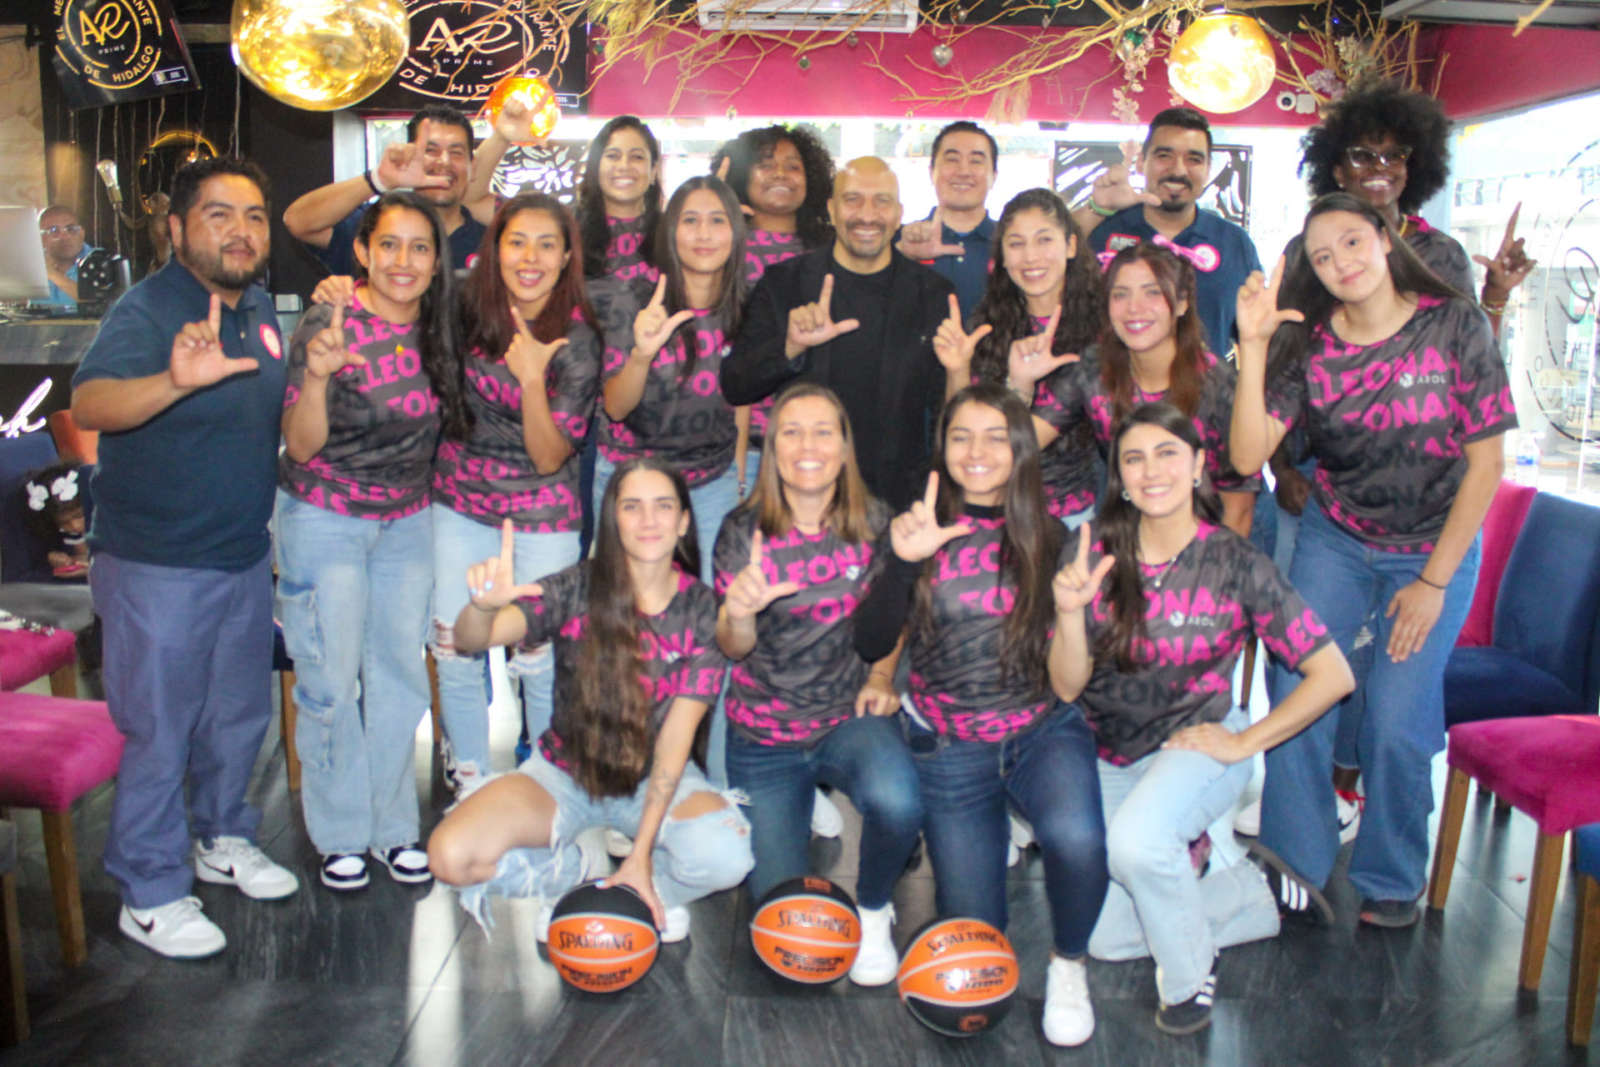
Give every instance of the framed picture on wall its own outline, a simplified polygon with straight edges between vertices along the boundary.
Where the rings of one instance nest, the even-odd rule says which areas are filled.
[[[1212,154],[1212,176],[1198,201],[1199,206],[1248,229],[1251,181],[1251,147],[1244,145],[1214,144]],[[1075,209],[1087,200],[1094,181],[1109,167],[1122,161],[1122,148],[1115,142],[1056,141],[1052,158],[1052,188]]]

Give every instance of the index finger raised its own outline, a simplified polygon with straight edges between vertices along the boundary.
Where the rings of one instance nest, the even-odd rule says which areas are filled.
[[[512,562],[514,555],[514,537],[515,531],[513,522],[509,517],[503,520],[501,531],[501,544],[500,557],[503,562],[508,564]]]
[[[953,293],[948,296],[949,314],[949,319],[954,321],[959,329],[962,324],[959,303],[957,296]]]
[[[519,334],[531,340],[531,334],[524,318],[514,299],[510,300],[510,307],[511,315],[515,330]]]
[[[824,277],[818,300],[818,304],[823,314],[827,315],[830,311],[834,280],[831,272]]]
[[[208,316],[207,322],[214,338],[220,329],[220,296],[216,293],[212,293],[210,297]]]
[[[1507,252],[1515,237],[1515,232],[1522,204],[1520,200],[1509,217],[1501,245],[1501,253]]]
[[[761,532],[758,525],[752,533],[750,551],[750,563],[759,569],[763,559],[763,542]]]
[[[649,303],[649,306],[656,307],[664,306],[667,284],[667,277],[664,272],[659,278],[652,298]]]
[[[345,305],[342,303],[336,303],[333,307],[329,328],[337,333],[342,333]]]
[[[1286,260],[1284,255],[1280,254],[1274,265],[1270,279],[1266,288],[1276,292],[1281,282],[1286,266]]]
[[[1042,331],[1041,335],[1053,341],[1056,334],[1061,313],[1061,306],[1057,304]]]
[[[937,471],[930,471],[924,496],[922,502],[928,510],[931,518],[935,506],[938,492],[939,476]]]
[[[1086,566],[1090,545],[1090,523],[1084,521],[1079,528],[1080,536],[1076,560],[1076,564],[1081,567]]]

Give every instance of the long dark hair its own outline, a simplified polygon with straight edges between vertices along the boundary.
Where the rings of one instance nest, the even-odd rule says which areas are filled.
[[[1120,469],[1120,449],[1123,437],[1135,425],[1152,425],[1174,435],[1197,453],[1204,447],[1191,417],[1168,401],[1155,401],[1138,406],[1117,425],[1111,445],[1106,494],[1101,498],[1096,525],[1104,551],[1116,558],[1106,583],[1106,600],[1114,625],[1103,633],[1094,650],[1095,659],[1114,658],[1118,669],[1126,672],[1137,668],[1134,652],[1135,644],[1149,639],[1145,619],[1147,608],[1140,572],[1138,535],[1141,512],[1124,495],[1124,484]],[[1220,522],[1222,506],[1201,466],[1201,485],[1193,491],[1192,506],[1195,516],[1213,523]]]
[[[867,542],[874,536],[870,523],[873,498],[860,474],[853,433],[846,409],[833,390],[817,383],[800,382],[784,390],[778,397],[768,416],[768,430],[763,447],[761,466],[754,489],[739,508],[754,512],[763,535],[768,537],[785,535],[793,528],[793,514],[778,472],[775,451],[778,438],[778,421],[785,406],[793,401],[809,397],[820,397],[830,404],[839,420],[843,449],[843,464],[823,520],[841,540],[853,543]]]
[[[701,175],[690,178],[675,190],[659,220],[655,243],[660,271],[667,280],[665,307],[670,316],[689,307],[681,259],[677,248],[676,231],[689,195],[699,190],[709,190],[717,196],[729,218],[733,236],[729,257],[722,270],[720,285],[711,310],[729,340],[736,335],[741,319],[746,292],[745,273],[743,269],[747,229],[739,202],[728,185],[713,175]],[[699,358],[695,319],[690,319],[679,325],[672,336],[684,338],[686,356],[678,375],[679,383],[686,382],[693,377]]]
[[[1005,417],[1013,463],[1002,501],[1004,524],[998,581],[1010,580],[1016,598],[1005,620],[1000,665],[1004,679],[1021,678],[1042,689],[1047,685],[1045,652],[1053,607],[1051,585],[1063,539],[1063,526],[1049,513],[1043,489],[1038,447],[1029,407],[1006,387],[992,383],[978,383],[962,389],[947,402],[941,419],[933,464],[940,476],[936,514],[941,525],[956,522],[964,512],[964,492],[951,475],[945,459],[946,439],[955,413],[966,404],[978,404],[997,410]],[[911,623],[927,640],[933,636],[931,575],[935,564],[929,559],[914,593]]]
[[[449,250],[442,221],[436,209],[413,191],[396,191],[383,194],[367,208],[360,219],[354,242],[367,249],[383,213],[392,210],[410,210],[426,220],[434,246],[435,260],[432,278],[422,296],[414,332],[422,366],[440,406],[442,429],[447,438],[464,439],[471,429],[471,415],[466,406],[463,364],[457,354]],[[356,278],[367,279],[367,268],[356,260]]]
[[[1298,309],[1306,317],[1303,323],[1285,322],[1277,328],[1269,345],[1268,376],[1288,372],[1307,358],[1312,334],[1317,328],[1326,329],[1338,301],[1317,276],[1305,248],[1304,233],[1314,218],[1332,212],[1346,212],[1358,215],[1389,239],[1390,249],[1386,257],[1391,283],[1397,292],[1471,301],[1470,297],[1444,282],[1423,262],[1411,246],[1374,207],[1360,197],[1344,192],[1335,192],[1317,198],[1307,213],[1295,254],[1286,265],[1277,300],[1277,307]]]
[[[1175,314],[1179,303],[1187,305],[1183,314],[1177,316],[1173,327],[1175,350],[1165,398],[1191,417],[1198,408],[1207,369],[1205,336],[1197,305],[1195,272],[1188,263],[1167,250],[1147,241],[1119,250],[1105,271],[1102,330],[1099,347],[1101,383],[1112,403],[1112,425],[1119,423],[1135,406],[1131,353],[1111,325],[1109,310],[1111,290],[1121,269],[1137,260],[1148,265],[1168,305]]]
[[[656,471],[671,480],[683,513],[690,517],[686,532],[674,548],[674,562],[688,574],[699,573],[698,541],[687,484],[678,469],[654,456],[629,459],[616,469],[603,495],[593,557],[587,565],[587,629],[578,651],[576,709],[571,737],[562,738],[571,753],[575,779],[593,797],[630,795],[644,774],[652,753],[650,722],[654,699],[642,680],[646,676],[640,649],[641,619],[629,561],[621,541],[616,514],[618,493],[626,477],[637,471]]]
[[[499,242],[513,218],[524,212],[542,212],[555,220],[569,258],[538,317],[528,326],[534,338],[547,343],[567,336],[575,310],[592,329],[596,325],[583,282],[583,261],[576,223],[570,211],[554,197],[541,193],[520,193],[500,205],[485,233],[475,265],[465,285],[462,299],[463,333],[468,350],[477,349],[489,360],[502,357],[517,330],[511,311],[511,297],[502,277]]]
[[[1018,214],[1031,208],[1041,211],[1075,243],[1074,255],[1067,262],[1061,300],[1061,311],[1052,345],[1052,353],[1080,353],[1095,340],[1100,328],[1100,277],[1093,254],[1062,199],[1050,189],[1033,188],[1016,195],[1005,206],[996,225],[992,256],[993,265],[985,290],[973,316],[974,323],[988,323],[993,330],[976,345],[972,366],[974,376],[983,381],[1005,382],[1008,372],[1008,359],[1011,343],[1036,332],[1024,294],[1003,266],[1003,243]]]
[[[796,212],[796,233],[805,248],[814,249],[832,242],[834,235],[827,204],[832,194],[835,167],[829,151],[809,127],[773,125],[743,132],[720,148],[712,160],[710,170],[715,174],[723,159],[728,159],[729,169],[726,181],[742,202],[748,204],[748,190],[752,173],[758,163],[771,155],[780,143],[787,141],[794,146],[802,162],[806,185],[805,197]]]
[[[590,277],[601,277],[604,272],[607,251],[611,237],[604,197],[599,185],[599,168],[602,157],[615,131],[626,128],[638,131],[650,151],[652,174],[660,164],[661,152],[659,142],[646,124],[635,115],[623,115],[607,120],[588,146],[583,177],[577,194],[577,215],[581,229],[585,268]],[[655,264],[653,241],[660,213],[663,193],[658,173],[645,191],[640,254],[646,263]]]

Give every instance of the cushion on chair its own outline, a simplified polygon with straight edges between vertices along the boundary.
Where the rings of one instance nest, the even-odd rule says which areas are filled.
[[[1575,862],[1578,871],[1600,881],[1600,823],[1594,823],[1576,828],[1573,832]]]
[[[1482,647],[1492,644],[1494,612],[1502,576],[1536,493],[1535,488],[1510,481],[1501,481],[1482,526],[1481,560],[1474,594],[1466,621],[1458,637],[1457,647]]]
[[[1449,729],[1448,764],[1467,773],[1485,788],[1534,819],[1545,834],[1562,833],[1589,822],[1600,822],[1600,717],[1587,715],[1497,719],[1460,724]]]
[[[123,738],[110,719],[105,703],[22,693],[0,693],[0,807],[12,806],[65,812],[79,796],[114,776],[123,751]]]
[[[1594,712],[1600,693],[1600,669],[1597,618],[1600,614],[1600,509],[1542,492],[1536,496],[1509,559],[1495,606],[1493,644],[1560,678],[1566,686],[1584,697],[1583,712]]]
[[[1497,648],[1470,648],[1456,647],[1447,661],[1444,677],[1445,706],[1447,725],[1502,718],[1567,714],[1582,714],[1581,697],[1556,677],[1523,661],[1513,653]]]
[[[63,630],[40,633],[27,630],[0,630],[0,689],[9,690],[18,688],[73,663],[76,655],[76,637],[71,631]]]

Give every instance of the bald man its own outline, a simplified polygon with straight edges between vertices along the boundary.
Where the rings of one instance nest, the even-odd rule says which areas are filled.
[[[931,434],[946,387],[945,372],[933,352],[932,338],[949,311],[950,281],[895,251],[891,245],[902,215],[897,178],[881,159],[865,156],[843,165],[836,178],[828,209],[837,235],[832,245],[770,267],[753,292],[740,332],[721,370],[722,392],[732,405],[755,403],[796,381],[819,382],[838,394],[850,417],[860,469],[871,492],[901,511],[923,490],[931,454]]]

